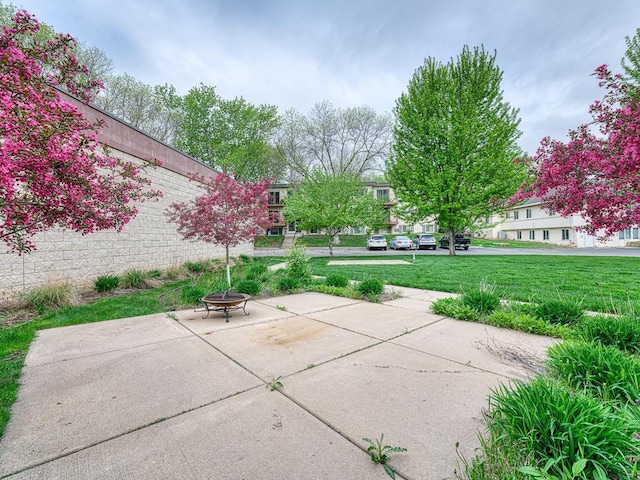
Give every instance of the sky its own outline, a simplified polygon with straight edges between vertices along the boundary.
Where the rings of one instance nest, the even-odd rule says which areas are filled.
[[[337,107],[369,105],[381,113],[390,112],[418,67],[429,57],[444,63],[456,58],[466,45],[496,52],[496,62],[503,72],[504,99],[519,110],[522,149],[532,155],[545,135],[565,141],[568,130],[590,121],[589,106],[604,94],[592,74],[597,66],[608,63],[614,72],[621,72],[620,62],[626,51],[625,37],[633,37],[640,26],[640,0],[434,0],[14,0],[1,2],[22,7],[59,32],[68,33],[87,44],[101,48],[114,62],[114,74],[126,73],[149,85],[172,84],[181,95],[201,83],[214,86],[222,98],[244,97],[250,103],[276,105],[281,113],[290,108],[306,114],[316,103],[327,100]]]

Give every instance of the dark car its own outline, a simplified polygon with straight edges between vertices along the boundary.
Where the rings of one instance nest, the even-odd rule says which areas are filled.
[[[455,249],[461,249],[468,250],[471,242],[471,240],[469,236],[462,233],[455,233]],[[450,239],[449,234],[446,234],[440,239],[439,244],[440,248],[449,248]]]
[[[434,236],[430,234],[421,234],[415,236],[412,241],[415,249],[431,249],[435,250],[437,245],[436,240]]]

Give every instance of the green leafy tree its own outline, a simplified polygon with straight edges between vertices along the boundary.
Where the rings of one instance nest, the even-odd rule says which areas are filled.
[[[382,224],[386,218],[387,214],[382,203],[374,198],[356,174],[352,173],[330,174],[321,169],[314,169],[305,178],[297,189],[285,199],[284,215],[290,220],[296,221],[299,227],[305,230],[318,229],[324,230],[330,239],[328,245],[331,257],[333,255],[333,246],[340,230],[349,227],[364,227],[373,228]]]
[[[415,72],[405,93],[397,100],[394,112],[397,120],[394,129],[395,142],[387,167],[387,176],[403,208],[404,216],[415,221],[429,217],[433,217],[442,230],[449,232],[452,237],[456,231],[472,227],[479,219],[504,210],[505,200],[515,193],[525,177],[525,168],[512,160],[520,153],[517,143],[519,136],[517,111],[504,101],[501,88],[502,72],[495,64],[495,53],[490,55],[481,48],[469,49],[466,45],[457,59],[443,64],[430,57]],[[455,255],[455,243],[450,241],[450,255]]]
[[[226,174],[232,174],[237,178],[253,181],[265,178],[277,179],[283,174],[283,163],[277,161],[271,142],[279,123],[276,107],[271,105],[252,105],[242,98],[226,100],[217,95],[214,87],[202,84],[193,88],[182,98],[181,115],[174,144],[177,148]]]

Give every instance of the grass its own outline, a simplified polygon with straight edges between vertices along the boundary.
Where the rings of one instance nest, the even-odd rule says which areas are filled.
[[[475,288],[484,281],[494,286],[496,294],[503,298],[525,302],[546,300],[554,298],[578,304],[585,310],[604,312],[627,312],[635,308],[640,311],[640,283],[637,279],[637,272],[640,268],[640,257],[598,257],[535,255],[502,256],[460,255],[454,257],[421,255],[410,265],[327,265],[330,258],[322,257],[311,258],[312,274],[326,276],[336,272],[358,281],[374,276],[386,283],[393,285],[459,293]],[[393,258],[411,260],[411,256]]]

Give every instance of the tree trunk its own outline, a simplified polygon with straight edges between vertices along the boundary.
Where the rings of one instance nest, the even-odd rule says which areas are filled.
[[[226,275],[228,286],[228,290],[232,289],[231,288],[230,267],[229,246],[227,245],[225,246],[226,252]]]
[[[333,257],[333,241],[334,237],[332,233],[328,235],[329,239],[329,243],[328,244],[330,257]]]
[[[455,231],[453,228],[449,228],[448,232],[449,236],[449,255],[451,256],[455,256],[456,254],[455,235]]]

